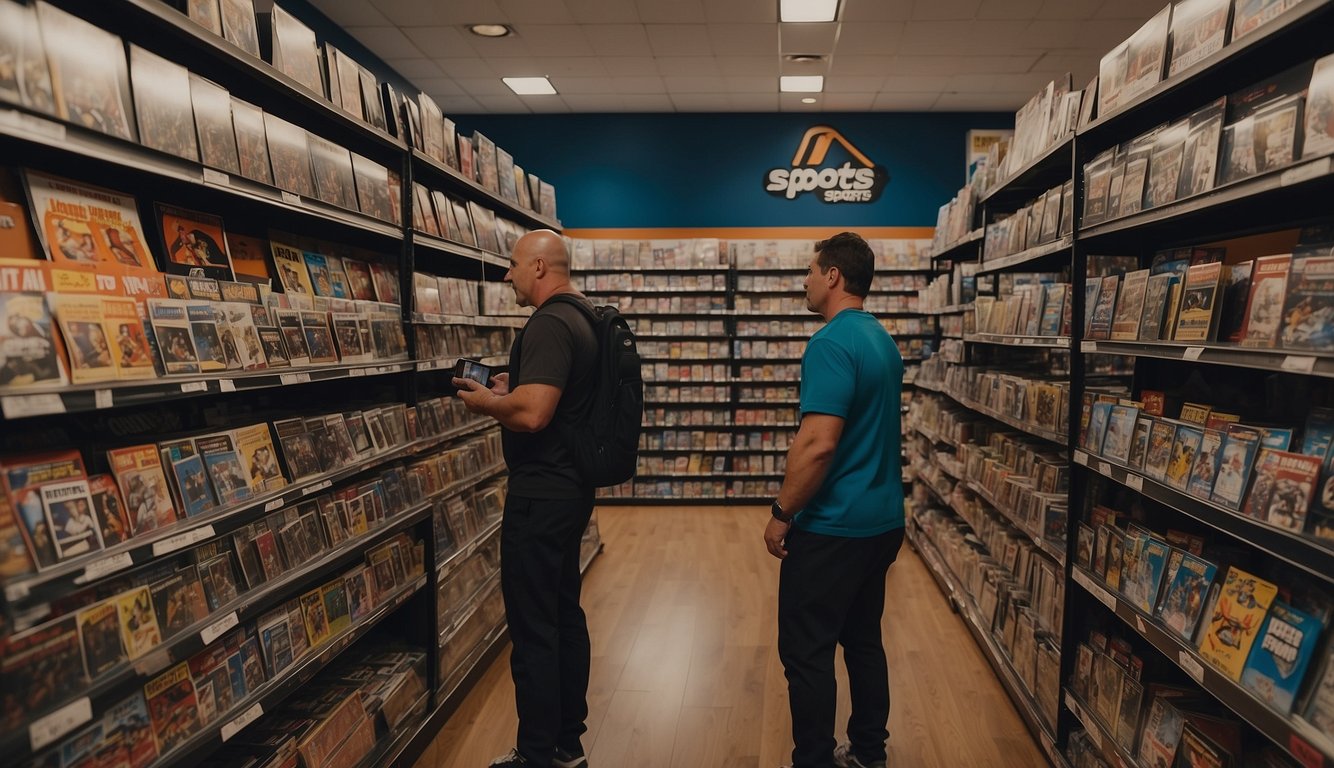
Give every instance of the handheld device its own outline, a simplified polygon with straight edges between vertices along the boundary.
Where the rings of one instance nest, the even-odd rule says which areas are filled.
[[[476,381],[484,386],[488,386],[492,373],[491,367],[474,360],[463,358],[459,358],[456,363],[454,370],[454,377],[467,378]]]

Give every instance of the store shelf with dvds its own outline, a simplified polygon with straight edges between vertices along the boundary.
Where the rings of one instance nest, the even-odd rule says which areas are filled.
[[[1052,143],[1022,166],[997,183],[979,198],[978,204],[989,209],[1001,209],[1018,207],[1023,201],[1071,179],[1072,166],[1071,157],[1074,144],[1073,135],[1060,141]]]
[[[989,259],[985,258],[978,264],[976,274],[981,275],[1024,268],[1032,271],[1045,266],[1069,264],[1069,251],[1074,241],[1069,235],[1058,240],[1033,247],[1023,251],[999,258]]]
[[[1079,721],[1089,735],[1095,747],[1121,768],[1143,768],[1138,759],[1118,743],[1114,733],[1095,713],[1091,707],[1066,687],[1064,694],[1064,705]]]
[[[1179,361],[1309,375],[1325,378],[1334,377],[1334,352],[1313,350],[1251,347],[1211,342],[1092,341],[1086,340],[1080,343],[1080,351],[1086,354],[1100,354]]]
[[[418,246],[435,251],[472,260],[479,263],[508,268],[508,260],[500,255],[418,231],[413,231],[411,235],[414,248]]]
[[[968,343],[996,346],[1027,347],[1027,348],[1069,350],[1071,342],[1070,337],[1026,336],[1017,336],[976,333],[962,334],[959,338]]]
[[[945,245],[938,251],[931,254],[932,262],[951,261],[976,261],[980,255],[978,250],[985,234],[984,228],[980,227],[971,231],[958,240]]]
[[[427,170],[427,180],[445,179],[451,184],[451,191],[462,190],[469,198],[483,203],[491,210],[511,216],[528,226],[536,228],[544,228],[559,232],[563,227],[558,220],[521,206],[490,190],[475,180],[467,177],[458,170],[414,148],[410,152],[412,167],[416,170]]]

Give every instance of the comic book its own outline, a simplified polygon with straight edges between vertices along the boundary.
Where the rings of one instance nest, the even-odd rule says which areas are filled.
[[[1183,553],[1180,563],[1167,585],[1156,609],[1156,615],[1164,625],[1182,639],[1188,641],[1192,639],[1210,587],[1217,569],[1216,565],[1188,553]]]
[[[1293,256],[1288,281],[1279,345],[1286,348],[1328,351],[1334,348],[1334,256],[1322,255],[1319,249],[1298,249]]]
[[[70,380],[76,385],[94,383],[115,379],[117,375],[114,355],[103,325],[102,297],[93,295],[78,295],[53,293],[48,296],[52,312],[59,324],[69,358]]]
[[[116,449],[108,451],[108,460],[121,492],[134,535],[157,529],[177,521],[177,517],[156,445],[146,444]]]
[[[1222,447],[1226,432],[1221,430],[1205,428],[1195,463],[1190,473],[1186,490],[1194,497],[1207,500],[1211,493],[1222,455]]]
[[[1164,477],[1164,482],[1171,486],[1180,490],[1186,490],[1191,474],[1202,443],[1203,433],[1202,429],[1181,425],[1177,430],[1173,443],[1171,455]]]
[[[1103,277],[1100,282],[1089,320],[1087,338],[1092,339],[1109,339],[1116,305],[1120,277],[1114,274]]]
[[[117,605],[114,600],[107,600],[88,607],[78,612],[77,616],[80,638],[87,675],[90,680],[94,680],[126,658],[121,636]]]
[[[1241,508],[1247,485],[1256,456],[1260,446],[1261,434],[1259,430],[1237,424],[1229,427],[1224,440],[1218,468],[1210,498],[1215,503],[1234,510]]]
[[[131,536],[131,527],[120,492],[113,477],[108,474],[99,474],[88,477],[89,488],[92,498],[94,514],[99,527],[104,545],[110,547],[120,544]]]
[[[1265,448],[1261,450],[1256,466],[1250,492],[1242,511],[1247,515],[1279,527],[1298,532],[1305,530],[1307,513],[1319,479],[1321,460],[1317,457]]]
[[[5,558],[1,562],[4,572],[16,575],[30,572],[35,564],[38,569],[55,565],[60,559],[56,544],[57,533],[53,531],[47,518],[41,490],[45,484],[77,481],[84,477],[84,464],[78,451],[61,451],[0,460],[4,486],[0,498],[9,501],[0,511],[5,513]]]
[[[45,522],[51,535],[57,559],[61,561],[103,549],[100,528],[93,514],[93,506],[88,484],[85,478],[43,484],[39,489]]]
[[[1183,283],[1182,297],[1173,338],[1179,341],[1204,341],[1213,338],[1218,322],[1217,301],[1221,282],[1226,276],[1226,267],[1218,262],[1190,265]]]
[[[1125,274],[1120,286],[1120,295],[1116,303],[1109,337],[1113,340],[1136,340],[1139,336],[1139,329],[1145,305],[1147,285],[1150,277],[1148,268]]]
[[[1206,630],[1199,644],[1200,655],[1234,681],[1239,681],[1245,661],[1250,652],[1270,605],[1277,593],[1277,586],[1235,567],[1230,567],[1221,588],[1212,616],[1208,621]]]
[[[85,680],[79,635],[75,615],[66,615],[25,631],[15,633],[7,638],[5,651],[0,660],[0,677],[4,678],[6,695],[0,699],[0,719],[7,732],[18,728],[36,713],[43,711],[83,687]]]
[[[163,638],[156,616],[150,590],[147,586],[141,586],[119,594],[115,599],[119,615],[121,638],[128,657],[134,660],[162,643]]]
[[[63,386],[69,382],[65,359],[66,351],[61,337],[55,333],[52,314],[43,294],[39,292],[0,290],[0,391],[35,386]]]
[[[145,698],[155,737],[159,745],[161,753],[166,754],[189,738],[201,725],[196,689],[186,662],[181,662],[147,683],[144,689]]]
[[[214,611],[236,599],[240,593],[232,566],[230,553],[224,551],[213,557],[200,563],[198,569],[209,611]]]
[[[239,428],[234,431],[237,450],[241,457],[249,486],[257,493],[275,490],[285,487],[286,481],[278,464],[278,455],[273,443],[268,423],[261,422],[247,427]]]
[[[173,573],[154,582],[149,586],[159,629],[164,638],[170,638],[186,628],[203,619],[208,614],[207,603],[195,567],[191,566],[187,569]]]
[[[34,226],[48,258],[53,262],[91,265],[114,264],[145,270],[156,268],[147,247],[134,196],[124,193],[26,169],[24,175]]]
[[[1155,480],[1163,481],[1166,475],[1169,463],[1172,458],[1172,449],[1177,429],[1177,423],[1163,419],[1155,419],[1150,429],[1149,438],[1144,461],[1144,470],[1146,475]]]

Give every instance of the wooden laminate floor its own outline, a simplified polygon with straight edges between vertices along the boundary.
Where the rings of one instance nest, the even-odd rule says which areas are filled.
[[[767,555],[760,537],[768,510],[748,507],[612,507],[598,510],[605,549],[586,575],[583,596],[593,643],[588,728],[583,741],[592,768],[773,768],[788,761],[791,745],[785,682],[776,649],[776,600],[778,561]],[[890,569],[884,626],[891,674],[892,709],[889,765],[893,768],[941,767],[1030,768],[1047,764],[983,656],[917,556],[905,542],[899,561]],[[500,655],[423,755],[415,768],[481,768],[514,745],[516,721],[507,652]],[[840,723],[847,717],[846,683],[840,660]]]

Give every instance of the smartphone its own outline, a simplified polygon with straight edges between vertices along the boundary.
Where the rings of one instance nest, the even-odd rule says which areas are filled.
[[[454,377],[471,379],[483,385],[488,387],[492,372],[491,367],[474,360],[463,358],[459,358],[454,369]]]

